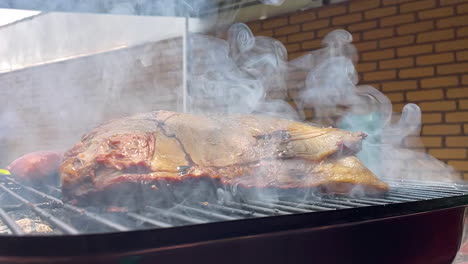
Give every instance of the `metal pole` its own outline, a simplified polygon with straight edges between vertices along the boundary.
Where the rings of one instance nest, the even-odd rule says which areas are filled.
[[[188,66],[189,46],[189,16],[190,15],[186,14],[185,19],[185,31],[183,37],[183,81],[182,90],[183,88],[182,95],[182,104],[183,112],[187,112],[188,110],[188,104],[187,100],[188,92],[188,77],[189,71]]]

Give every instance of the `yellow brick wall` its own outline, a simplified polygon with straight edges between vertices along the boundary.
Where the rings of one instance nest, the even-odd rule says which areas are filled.
[[[406,103],[417,103],[423,111],[422,120],[421,141],[424,146],[409,138],[405,141],[409,147],[418,148],[425,147],[425,151],[463,172],[465,178],[468,179],[468,32],[468,0],[352,0],[347,2],[299,12],[259,21],[253,21],[248,24],[255,34],[274,37],[281,41],[288,50],[290,59],[296,58],[310,51],[321,47],[321,39],[330,31],[341,28],[351,32],[359,54],[358,70],[361,84],[370,84],[385,93],[394,104],[394,111],[400,111]],[[290,95],[298,92],[293,90]]]

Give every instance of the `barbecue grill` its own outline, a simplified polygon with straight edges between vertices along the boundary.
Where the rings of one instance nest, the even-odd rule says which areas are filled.
[[[465,207],[468,203],[468,185],[412,180],[382,179],[390,184],[391,190],[382,196],[359,196],[321,195],[266,197],[245,196],[238,199],[225,199],[204,201],[193,200],[162,206],[150,204],[137,207],[85,207],[62,202],[61,186],[50,184],[30,184],[19,182],[12,176],[0,176],[0,263],[243,263],[328,263],[406,263],[410,264],[451,263],[455,257],[462,239]],[[126,1],[116,0],[96,1],[88,0],[72,1],[42,0],[14,1],[0,0],[0,8],[30,9],[51,12],[117,13],[130,15],[159,16],[167,15],[151,0]],[[199,14],[189,7],[184,7],[171,15],[185,18],[182,36],[189,35],[189,26]],[[265,17],[262,1],[236,1],[222,8],[228,11],[237,9],[242,5],[262,11],[261,17]],[[188,94],[187,62],[189,42],[184,36],[183,41],[184,59],[180,62],[184,77],[181,94]],[[339,1],[289,1],[291,10],[319,6],[323,3],[340,2]],[[26,232],[34,225],[39,225],[48,232]],[[210,5],[202,15],[213,15]],[[19,226],[24,218],[31,226]],[[212,3],[222,6],[225,1],[219,0]],[[143,59],[142,65],[152,64]],[[40,80],[48,80],[41,73]],[[187,100],[183,97],[184,109]],[[96,82],[92,79],[93,90]],[[190,25],[191,30],[197,27]]]
[[[184,261],[191,263],[214,263],[220,261],[231,263],[248,262],[273,263],[347,263],[354,259],[362,263],[447,263],[453,260],[460,244],[463,227],[464,205],[468,204],[468,186],[411,180],[387,180],[392,188],[389,193],[378,197],[349,197],[333,195],[302,198],[252,199],[240,202],[226,200],[218,202],[186,201],[168,208],[149,206],[134,211],[123,208],[109,208],[79,207],[61,202],[61,190],[56,186],[31,187],[6,176],[0,183],[0,218],[3,222],[5,234],[0,237],[0,261],[7,263],[21,263],[30,261],[37,263],[142,263],[178,263]],[[25,234],[15,221],[25,216],[50,227],[53,231],[47,234]]]

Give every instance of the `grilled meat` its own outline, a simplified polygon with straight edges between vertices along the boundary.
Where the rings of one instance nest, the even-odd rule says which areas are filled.
[[[113,186],[129,183],[142,183],[153,186],[155,190],[161,189],[159,185],[152,183],[165,182],[175,183],[200,179],[208,179],[218,185],[234,185],[249,188],[260,188],[271,187],[285,189],[319,187],[329,192],[346,193],[354,186],[359,185],[370,191],[382,192],[388,189],[387,185],[379,180],[352,155],[360,150],[361,142],[365,134],[357,132],[350,132],[332,128],[320,128],[293,121],[255,115],[202,116],[165,111],[157,111],[114,120],[100,126],[83,136],[82,140],[66,153],[60,169],[64,196],[69,199],[80,199],[107,190],[111,190]]]
[[[36,183],[39,182],[49,182],[54,180],[59,171],[59,167],[62,159],[62,153],[57,151],[37,151],[35,152],[29,153],[22,156],[13,161],[7,168],[12,174],[16,178],[23,181]]]

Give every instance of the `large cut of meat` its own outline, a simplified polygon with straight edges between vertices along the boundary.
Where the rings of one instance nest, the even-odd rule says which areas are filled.
[[[177,185],[177,183],[209,180],[215,186],[234,186],[253,189],[270,188],[284,189],[305,188],[316,188],[335,193],[346,193],[357,186],[368,192],[385,192],[389,187],[381,181],[353,155],[359,151],[365,133],[343,131],[335,128],[320,128],[303,123],[269,117],[252,115],[196,115],[164,111],[157,111],[114,120],[100,126],[83,136],[82,140],[65,154],[60,170],[64,196],[69,199],[80,200],[125,184],[135,184],[151,186],[155,193],[164,185]]]

